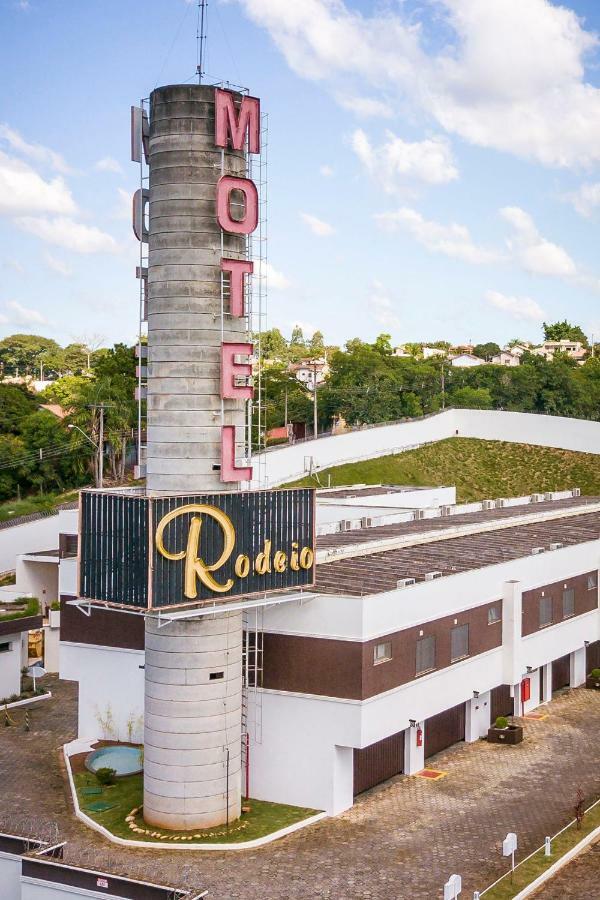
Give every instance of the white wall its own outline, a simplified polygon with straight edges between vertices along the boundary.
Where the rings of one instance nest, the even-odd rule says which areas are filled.
[[[15,900],[78,900],[78,898],[106,898],[106,892],[101,890],[95,891],[90,891],[71,886],[62,886],[56,883],[33,880],[22,876],[20,894],[15,894]],[[123,898],[111,893],[110,900],[125,900]],[[1,894],[1,900],[5,898]]]
[[[60,626],[43,625],[44,637],[44,667],[48,673],[59,673],[60,669],[59,658],[60,660]],[[61,617],[59,612],[56,616]]]
[[[20,694],[20,690],[21,678],[20,674],[21,666],[21,634],[17,633],[12,635],[0,636],[0,643],[10,643],[11,646],[9,651],[0,653],[0,700],[15,694]]]
[[[44,561],[35,561],[26,557],[18,556],[16,562],[16,586],[22,595],[36,597],[40,600],[42,614],[46,614],[46,609],[59,598],[58,589],[58,574],[59,568],[58,557],[40,558]]]
[[[131,738],[134,742],[143,741],[144,680],[143,668],[145,656],[144,651],[102,647],[61,641],[60,652],[60,678],[79,682],[79,708],[78,737],[85,739],[108,738],[129,741],[128,721],[134,722],[135,726]],[[112,733],[104,732],[99,718],[105,718],[110,710],[114,724]]]
[[[21,857],[10,854],[0,851],[0,900],[20,900],[21,896],[20,887],[21,863]]]
[[[53,515],[22,524],[0,529],[0,572],[16,569],[16,559],[18,555],[37,551],[54,549],[58,547],[59,515]]]
[[[306,458],[312,457],[316,466],[322,468],[397,452],[428,442],[437,441],[456,435],[484,439],[524,443],[598,454],[600,450],[600,422],[515,412],[478,410],[447,410],[438,414],[397,424],[376,426],[345,434],[332,436],[274,449],[265,455],[268,484],[272,486],[301,477],[307,472]]]

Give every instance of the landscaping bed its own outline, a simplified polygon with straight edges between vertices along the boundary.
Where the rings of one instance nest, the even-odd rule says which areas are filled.
[[[80,807],[85,814],[116,836],[128,840],[171,843],[196,842],[210,844],[247,842],[260,838],[316,815],[316,810],[252,799],[246,802],[251,811],[245,813],[227,829],[224,824],[213,829],[179,832],[163,831],[144,823],[140,810],[143,800],[143,774],[138,774],[118,778],[115,784],[100,786],[97,779],[83,768],[83,760],[87,754],[83,753],[70,757],[74,782]]]

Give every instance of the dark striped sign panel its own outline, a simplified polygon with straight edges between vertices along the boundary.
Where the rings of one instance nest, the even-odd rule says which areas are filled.
[[[314,489],[290,489],[285,490],[238,492],[193,496],[147,497],[97,491],[84,491],[81,495],[79,597],[139,608],[170,607],[314,585]]]

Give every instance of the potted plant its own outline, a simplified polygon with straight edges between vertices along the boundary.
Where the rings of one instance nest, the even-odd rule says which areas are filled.
[[[495,743],[501,743],[514,745],[523,741],[523,730],[522,726],[509,723],[508,719],[503,716],[498,716],[493,726],[488,729],[488,742]]]
[[[60,601],[55,601],[50,605],[49,612],[49,623],[51,628],[56,628],[60,627]]]
[[[600,668],[593,668],[587,677],[586,682],[586,687],[590,689],[600,689]]]

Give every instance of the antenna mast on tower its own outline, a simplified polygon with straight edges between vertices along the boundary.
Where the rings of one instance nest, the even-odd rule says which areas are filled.
[[[204,64],[204,57],[206,46],[206,42],[207,36],[206,32],[207,26],[207,16],[208,0],[198,0],[198,10],[196,38],[197,42],[197,65],[196,70],[198,77],[198,83],[201,84],[204,73],[205,75]]]

